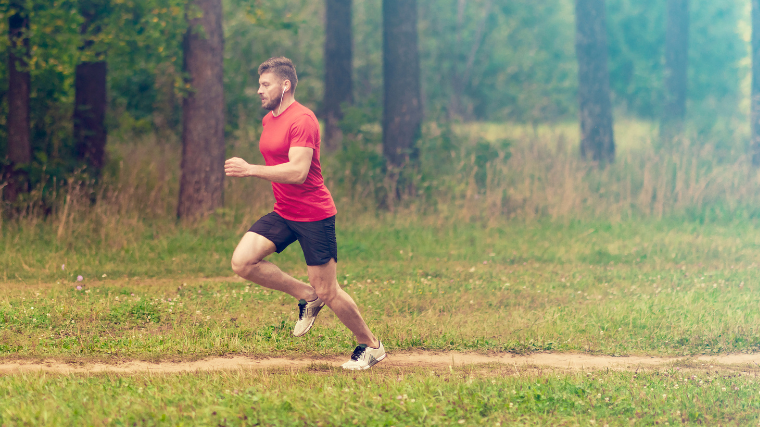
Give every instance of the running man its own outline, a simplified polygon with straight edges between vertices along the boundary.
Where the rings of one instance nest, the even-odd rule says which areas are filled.
[[[358,370],[367,369],[384,359],[386,355],[383,345],[372,333],[363,319],[355,302],[339,285],[337,279],[337,244],[335,230],[335,218],[337,211],[331,194],[324,184],[320,163],[320,134],[318,122],[313,112],[295,100],[294,95],[298,80],[293,62],[283,57],[275,57],[263,62],[259,68],[259,94],[263,108],[272,111],[264,117],[260,146],[266,165],[253,165],[240,158],[234,157],[225,161],[225,174],[231,177],[254,177],[271,181],[275,199],[274,211],[260,218],[245,234],[234,251],[231,262],[233,271],[239,276],[265,287],[286,293],[298,300],[299,318],[292,333],[299,338],[309,331],[322,307],[326,304],[355,336],[358,343],[349,361],[342,365],[343,369]],[[310,285],[302,282],[283,272],[265,258],[274,252],[279,253],[296,240],[300,243],[307,265]]]

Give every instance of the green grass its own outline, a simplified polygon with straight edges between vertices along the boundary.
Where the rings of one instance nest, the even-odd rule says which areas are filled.
[[[618,163],[601,171],[591,170],[575,156],[577,129],[570,127],[523,129],[491,125],[463,126],[455,130],[472,134],[469,141],[514,139],[511,160],[485,167],[485,185],[478,184],[466,146],[451,173],[430,175],[419,187],[427,197],[410,196],[392,213],[376,213],[373,191],[387,184],[369,162],[340,184],[345,165],[326,157],[326,176],[338,204],[339,281],[358,303],[366,320],[391,354],[415,349],[526,353],[547,351],[618,355],[697,355],[760,351],[760,234],[756,222],[756,176],[707,149],[691,146],[680,160],[651,148],[648,128],[625,122],[639,131],[624,132]],[[295,300],[234,278],[228,265],[233,249],[246,228],[272,205],[270,185],[257,181],[227,180],[225,206],[204,223],[180,226],[174,220],[180,154],[175,144],[112,144],[129,166],[102,189],[93,205],[89,188],[67,187],[49,207],[32,199],[13,221],[2,215],[0,226],[0,361],[13,359],[116,362],[127,359],[188,360],[223,354],[292,357],[347,356],[356,342],[328,309],[323,311],[310,335],[296,340],[290,333],[296,314]],[[300,370],[245,371],[177,374],[87,375],[25,374],[0,376],[0,425],[421,425],[647,425],[688,424],[756,425],[760,389],[751,377],[684,364],[657,371],[575,373],[497,366],[398,369],[381,365],[366,373],[347,373],[323,364]],[[300,250],[296,245],[271,259],[285,271],[305,280],[306,270]],[[241,155],[255,160],[255,145],[245,143]]]
[[[615,355],[651,354],[682,355],[751,352],[760,350],[760,280],[755,261],[760,257],[760,234],[750,222],[722,225],[646,221],[617,224],[585,223],[527,225],[515,222],[489,228],[470,224],[439,227],[380,221],[341,227],[339,281],[357,302],[370,326],[391,351],[427,349],[513,352],[570,351]],[[111,248],[108,242],[57,243],[43,228],[16,234],[6,230],[3,244],[8,248],[0,256],[5,278],[0,297],[0,358],[76,357],[109,358],[192,358],[231,353],[255,355],[343,355],[355,345],[352,336],[327,309],[307,337],[296,339],[289,333],[296,316],[295,300],[236,279],[230,275],[229,258],[240,234],[234,230],[207,225],[196,228],[171,227],[158,234],[146,233],[125,248]],[[294,276],[304,279],[307,273],[297,244],[272,260]]]
[[[643,372],[591,372],[569,373],[490,366],[462,368],[376,369],[361,373],[348,373],[324,366],[316,365],[297,371],[242,371],[167,375],[81,375],[63,376],[37,373],[0,377],[0,424],[5,425],[295,425],[519,425],[545,426],[718,424],[744,426],[757,424],[760,407],[760,387],[754,379],[727,371],[700,372],[676,368]]]

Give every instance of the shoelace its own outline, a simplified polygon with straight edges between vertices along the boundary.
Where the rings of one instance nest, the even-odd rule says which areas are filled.
[[[299,320],[302,320],[305,312],[307,303],[305,300],[301,299],[298,304],[299,308]]]
[[[351,360],[358,361],[361,356],[365,351],[367,346],[366,344],[360,344],[355,348],[351,357]]]

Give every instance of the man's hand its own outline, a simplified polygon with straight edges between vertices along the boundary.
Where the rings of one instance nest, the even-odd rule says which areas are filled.
[[[244,160],[238,157],[234,157],[226,160],[224,168],[226,176],[235,177],[244,177],[251,176],[251,170],[253,165],[251,165]]]

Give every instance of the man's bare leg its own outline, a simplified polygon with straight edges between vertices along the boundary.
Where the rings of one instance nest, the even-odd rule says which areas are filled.
[[[300,300],[313,301],[318,297],[313,287],[281,271],[276,265],[263,259],[276,251],[276,246],[272,241],[258,234],[249,231],[243,237],[233,253],[231,264],[234,272],[240,276],[259,285],[286,293]]]
[[[365,344],[370,347],[374,348],[378,348],[380,344],[376,337],[372,333],[363,319],[355,302],[338,284],[336,271],[337,262],[332,258],[328,263],[320,266],[308,266],[308,273],[310,282],[319,297],[336,315],[339,319],[355,336],[359,344]]]

